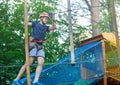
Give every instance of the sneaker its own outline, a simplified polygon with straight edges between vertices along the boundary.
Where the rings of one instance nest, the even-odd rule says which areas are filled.
[[[12,85],[22,85],[21,81],[19,80],[14,80],[12,83]]]
[[[39,82],[34,82],[36,83],[32,83],[32,85],[45,85]]]

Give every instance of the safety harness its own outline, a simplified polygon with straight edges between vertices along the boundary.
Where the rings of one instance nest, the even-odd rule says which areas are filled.
[[[30,52],[33,48],[37,48],[37,52],[38,51],[42,49],[42,47],[38,47],[38,46],[43,44],[45,41],[46,40],[36,40],[32,37],[30,37],[30,43],[33,42],[35,42],[35,44],[31,47],[29,49]]]

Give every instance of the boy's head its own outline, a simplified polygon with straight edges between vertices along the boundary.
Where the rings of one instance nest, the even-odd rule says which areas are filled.
[[[47,23],[48,19],[50,19],[49,14],[45,12],[44,12],[40,14],[39,17],[42,23],[45,24]]]

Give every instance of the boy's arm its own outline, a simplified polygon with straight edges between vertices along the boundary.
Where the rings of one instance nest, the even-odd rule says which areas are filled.
[[[50,31],[56,29],[56,25],[55,20],[52,20],[52,26],[49,27],[49,29]]]

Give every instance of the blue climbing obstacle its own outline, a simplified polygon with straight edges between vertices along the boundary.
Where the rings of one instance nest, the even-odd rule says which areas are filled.
[[[101,41],[97,42],[93,42],[89,44],[87,44],[83,46],[82,46],[75,50],[75,58],[76,62],[74,66],[73,67],[70,63],[70,54],[69,54],[62,59],[61,59],[55,64],[51,66],[49,66],[43,69],[41,76],[39,80],[39,81],[45,85],[91,85],[89,84],[94,85],[96,81],[98,81],[104,73],[102,61],[102,48]],[[24,78],[22,80],[21,78],[21,82],[24,84],[22,85],[26,85],[26,80],[28,79]],[[35,73],[31,74],[31,78],[33,81],[35,74]]]

